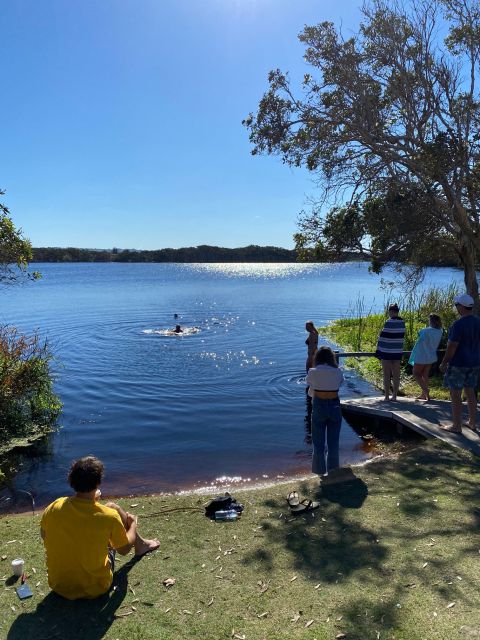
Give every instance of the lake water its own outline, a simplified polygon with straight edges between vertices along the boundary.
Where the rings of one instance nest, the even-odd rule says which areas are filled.
[[[311,447],[306,430],[306,402],[303,381],[306,351],[304,324],[309,318],[319,325],[347,314],[360,295],[368,308],[381,309],[385,300],[379,277],[369,274],[365,263],[316,265],[290,264],[82,264],[36,264],[43,277],[37,282],[1,290],[0,322],[15,325],[28,332],[34,329],[47,336],[58,360],[56,389],[64,404],[60,431],[52,437],[42,457],[21,457],[21,469],[14,481],[14,488],[35,492],[39,505],[68,490],[65,477],[72,460],[92,452],[107,464],[104,494],[113,495],[170,491],[223,484],[227,480],[239,484],[310,471]],[[341,463],[355,462],[370,456],[357,434],[344,422],[341,435]],[[463,281],[461,272],[451,269],[431,269],[426,282],[441,285]],[[352,372],[348,372],[343,396],[373,391]],[[178,322],[182,327],[199,329],[189,335],[175,336],[164,334]]]

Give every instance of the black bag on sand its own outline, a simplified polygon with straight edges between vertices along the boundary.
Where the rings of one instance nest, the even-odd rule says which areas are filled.
[[[240,513],[244,510],[244,506],[242,504],[238,503],[236,499],[227,492],[222,496],[218,496],[211,500],[205,507],[205,515],[210,518],[214,518],[217,511],[224,510],[229,510],[233,509],[239,513]]]

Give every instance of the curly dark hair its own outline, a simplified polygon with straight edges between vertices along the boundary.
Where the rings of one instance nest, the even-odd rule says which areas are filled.
[[[82,493],[86,493],[98,488],[102,481],[104,470],[104,465],[99,459],[91,455],[80,458],[72,464],[68,477],[69,485],[77,492]]]

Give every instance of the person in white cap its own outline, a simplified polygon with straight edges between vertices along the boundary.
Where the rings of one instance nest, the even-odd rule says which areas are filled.
[[[443,429],[453,433],[462,433],[462,389],[464,389],[467,400],[468,410],[468,422],[465,426],[476,432],[476,420],[477,404],[475,392],[480,371],[480,318],[473,315],[474,300],[469,294],[462,294],[454,298],[454,303],[460,318],[452,324],[449,330],[447,349],[439,370],[445,373],[444,384],[450,390],[453,424]]]

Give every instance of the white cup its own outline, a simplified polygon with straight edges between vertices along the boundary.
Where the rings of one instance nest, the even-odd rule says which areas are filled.
[[[11,564],[13,573],[16,576],[21,576],[24,572],[24,560],[19,558],[13,560]]]

